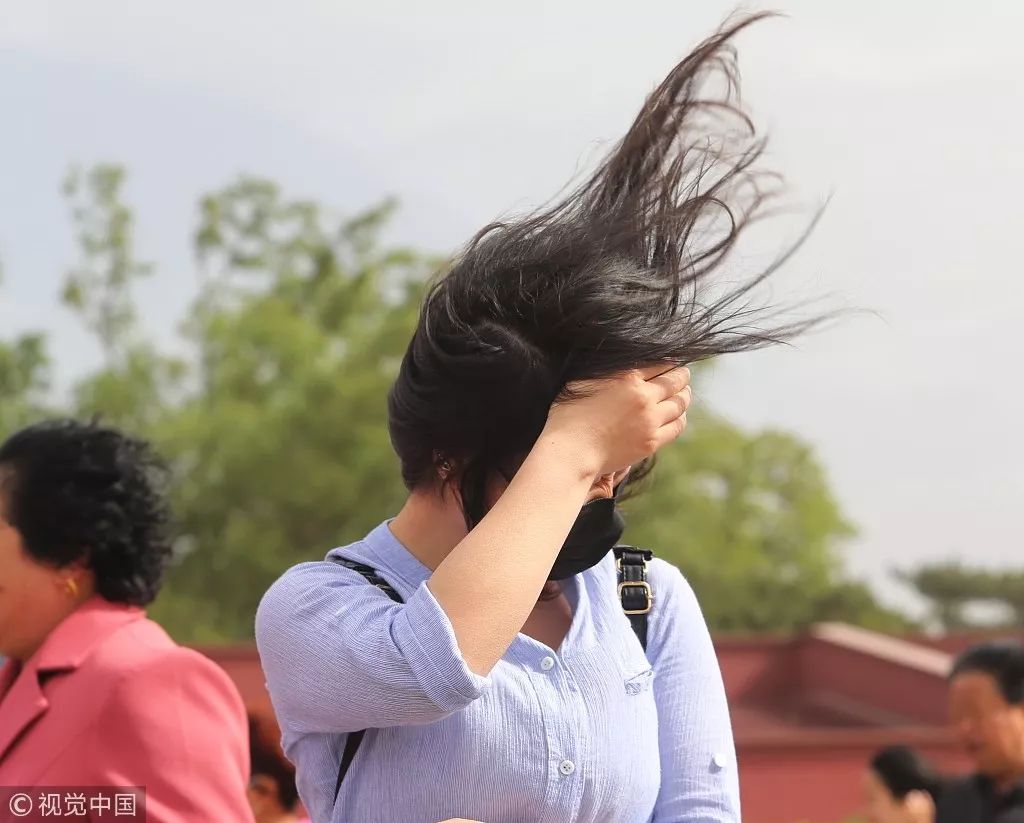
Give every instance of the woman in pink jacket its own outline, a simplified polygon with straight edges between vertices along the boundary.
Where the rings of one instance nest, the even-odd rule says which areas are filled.
[[[25,787],[32,798],[44,787],[143,788],[148,823],[252,821],[246,797],[248,774],[247,723],[243,703],[227,675],[207,658],[175,644],[157,624],[147,619],[143,607],[155,598],[170,552],[167,509],[159,485],[163,470],[148,446],[113,429],[67,421],[38,424],[14,435],[0,447],[0,655],[9,659],[0,673],[0,787]]]

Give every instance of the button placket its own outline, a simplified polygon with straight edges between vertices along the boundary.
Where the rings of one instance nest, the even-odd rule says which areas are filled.
[[[583,719],[581,712],[582,708],[579,699],[579,693],[570,671],[563,666],[559,670],[561,680],[564,684],[569,686],[569,694],[565,695],[564,714],[561,718],[562,724],[562,757],[557,763],[557,772],[563,779],[571,777],[577,770],[577,761],[581,754],[580,723]],[[570,789],[571,794],[576,797],[577,803],[580,786]],[[579,781],[566,781],[567,788]]]
[[[576,818],[579,804],[579,782],[567,778],[561,773],[560,766],[572,752],[572,738],[573,712],[571,705],[567,712],[566,701],[570,673],[550,649],[543,648],[529,662],[523,661],[539,697],[548,747],[547,776],[544,801],[545,812],[536,823],[559,823]]]

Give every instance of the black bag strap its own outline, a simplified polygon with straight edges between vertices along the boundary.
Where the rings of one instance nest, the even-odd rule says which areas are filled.
[[[357,572],[364,577],[367,581],[387,594],[389,598],[398,603],[404,602],[401,597],[395,589],[384,579],[379,575],[375,569],[369,566],[352,561],[346,558],[334,556],[330,558],[331,561]]]
[[[623,545],[614,547],[616,562],[619,600],[645,653],[647,646],[648,620],[655,596],[647,578],[647,563],[654,557],[651,551]],[[335,555],[330,560],[359,573],[370,583],[380,589],[394,601],[400,603],[404,602],[398,592],[371,567]],[[365,730],[348,733],[340,762],[334,794],[335,804],[343,781],[365,736]]]
[[[367,581],[385,593],[394,601],[399,603],[403,602],[398,592],[371,567],[340,557],[334,556],[331,560],[362,575]],[[353,761],[365,735],[365,729],[348,733],[344,750],[340,761],[334,794],[334,801],[336,804],[342,783]]]
[[[649,615],[653,605],[654,594],[647,575],[647,564],[653,557],[653,552],[630,546],[623,545],[614,547],[616,562],[619,598],[624,612],[627,616],[640,643],[646,654]]]

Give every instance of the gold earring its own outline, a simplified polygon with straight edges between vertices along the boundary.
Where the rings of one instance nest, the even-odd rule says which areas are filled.
[[[73,578],[66,578],[64,581],[64,586],[69,597],[73,598],[77,597],[79,591],[77,581]]]

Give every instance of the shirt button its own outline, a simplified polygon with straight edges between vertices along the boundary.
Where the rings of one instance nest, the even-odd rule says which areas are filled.
[[[575,764],[570,760],[566,759],[561,762],[559,766],[559,770],[561,774],[567,776],[572,774],[575,770]]]
[[[726,755],[719,753],[715,753],[712,758],[712,765],[716,771],[724,769],[727,763]]]
[[[543,671],[550,671],[555,665],[555,661],[552,657],[548,656],[542,659],[540,664]]]

